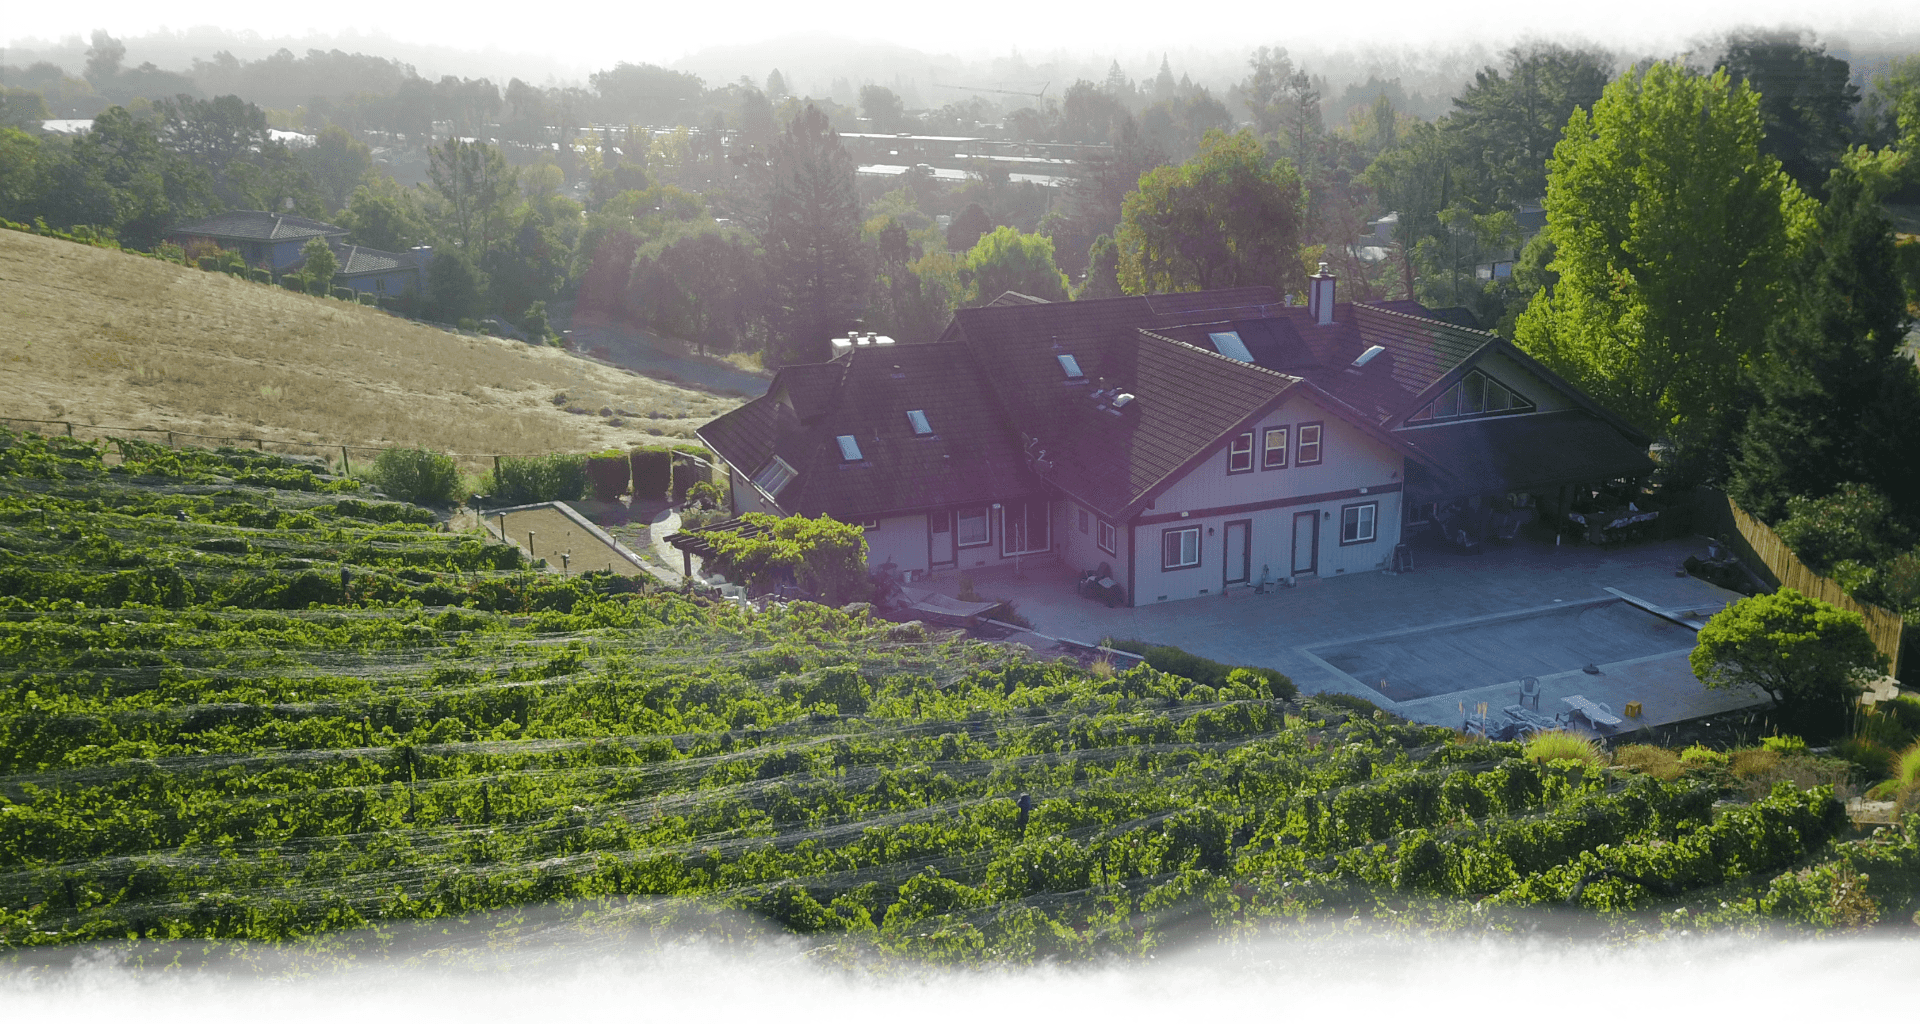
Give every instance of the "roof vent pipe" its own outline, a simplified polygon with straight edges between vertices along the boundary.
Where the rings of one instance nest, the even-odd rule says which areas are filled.
[[[1337,278],[1329,272],[1329,264],[1323,261],[1318,264],[1318,273],[1309,278],[1309,312],[1317,325],[1327,325],[1333,322]]]

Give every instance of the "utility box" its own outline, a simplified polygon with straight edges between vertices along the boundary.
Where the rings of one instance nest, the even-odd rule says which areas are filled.
[[[1642,716],[1643,708],[1642,703],[1638,701],[1632,701],[1626,703],[1623,709],[1624,716],[1631,719],[1636,719]]]

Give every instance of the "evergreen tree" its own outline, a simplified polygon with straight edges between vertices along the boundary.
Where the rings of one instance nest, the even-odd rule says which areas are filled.
[[[1110,234],[1102,234],[1096,238],[1090,247],[1088,257],[1088,267],[1084,281],[1074,296],[1076,300],[1120,297],[1123,293],[1118,280],[1118,247]]]
[[[775,365],[822,361],[830,358],[830,338],[847,330],[860,309],[865,291],[861,236],[862,210],[855,190],[854,165],[825,114],[810,102],[788,125],[775,145],[766,252],[774,294],[774,330],[770,345]]]
[[[1920,516],[1920,488],[1911,465],[1920,437],[1920,380],[1913,363],[1899,353],[1907,323],[1905,295],[1896,271],[1894,239],[1873,192],[1851,169],[1842,169],[1831,178],[1831,198],[1820,214],[1820,236],[1807,255],[1790,310],[1772,324],[1766,338],[1766,356],[1753,376],[1758,400],[1749,417],[1730,484],[1731,493],[1745,509],[1771,522],[1783,514],[1790,497],[1824,497],[1849,481],[1869,484],[1891,497],[1900,516]]]

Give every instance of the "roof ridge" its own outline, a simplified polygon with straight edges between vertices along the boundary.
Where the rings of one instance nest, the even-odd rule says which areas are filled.
[[[1292,382],[1307,379],[1300,376],[1288,374],[1252,363],[1242,361],[1159,333],[1151,328],[1142,327],[1136,329],[1138,333],[1194,352],[1220,360],[1235,366],[1247,368]]]
[[[1368,302],[1352,301],[1352,306],[1370,311],[1424,323],[1491,338],[1501,337],[1495,332],[1472,328],[1430,317],[1424,317],[1391,309]]]

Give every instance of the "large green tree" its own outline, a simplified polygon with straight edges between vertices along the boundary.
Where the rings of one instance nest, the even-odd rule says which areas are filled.
[[[470,143],[451,137],[445,143],[429,151],[429,172],[434,200],[429,209],[443,242],[459,246],[475,263],[483,263],[491,249],[503,239],[509,229],[509,219],[516,194],[516,175],[495,147],[479,142]]]
[[[1753,370],[1758,398],[1748,418],[1730,481],[1730,492],[1749,512],[1774,522],[1793,496],[1821,497],[1849,480],[1868,484],[1888,495],[1906,516],[1920,515],[1920,488],[1913,465],[1920,448],[1920,374],[1901,350],[1909,320],[1905,291],[1898,277],[1892,230],[1872,189],[1851,169],[1841,169],[1832,180],[1832,194],[1820,214],[1818,235],[1795,277],[1790,306],[1768,327],[1765,358]]]
[[[1125,199],[1118,238],[1120,284],[1130,294],[1258,285],[1291,286],[1301,282],[1300,233],[1305,197],[1299,176],[1288,161],[1272,161],[1250,130],[1229,134],[1218,130],[1207,133],[1196,156],[1181,165],[1158,167],[1141,177],[1138,190]]]
[[[1553,294],[1538,293],[1516,323],[1516,343],[1630,420],[1710,458],[1737,423],[1740,373],[1758,353],[1766,325],[1780,313],[1783,279],[1796,243],[1810,231],[1814,207],[1760,148],[1762,130],[1756,94],[1721,71],[1704,77],[1673,64],[1659,63],[1614,80],[1591,113],[1575,112],[1549,165],[1546,233],[1556,253],[1549,268],[1560,276]]]
[[[1068,280],[1055,264],[1053,242],[1041,234],[1025,234],[1010,226],[1002,226],[981,237],[968,253],[963,267],[971,278],[969,303],[982,306],[1008,290],[1051,301],[1066,301]]]
[[[1770,696],[1794,724],[1830,728],[1842,718],[1847,703],[1888,666],[1888,658],[1875,647],[1860,615],[1810,598],[1788,587],[1774,594],[1745,598],[1714,616],[1698,633],[1698,641],[1688,660],[1697,678],[1708,688],[1756,687]]]
[[[861,308],[867,289],[861,238],[862,210],[854,186],[854,165],[825,114],[810,103],[799,111],[776,142],[772,162],[773,179],[766,250],[774,301],[773,361],[778,364],[823,361],[830,357],[830,338],[849,329]]]

